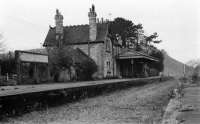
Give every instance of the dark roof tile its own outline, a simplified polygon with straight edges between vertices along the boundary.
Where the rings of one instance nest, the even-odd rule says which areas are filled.
[[[64,27],[64,43],[62,44],[70,44],[83,43],[87,43],[89,40],[89,25],[79,25],[75,26],[68,26]],[[97,36],[96,41],[93,42],[100,41],[105,41],[106,36],[107,34],[108,28],[108,24],[104,23],[102,24],[97,24]],[[52,28],[50,26],[50,28],[47,35],[43,45],[46,46],[54,46],[56,45],[55,28],[56,27]]]

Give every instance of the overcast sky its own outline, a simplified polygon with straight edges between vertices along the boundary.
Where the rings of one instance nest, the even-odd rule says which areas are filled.
[[[97,15],[100,19],[101,17],[111,19],[118,17],[123,17],[127,19],[132,20],[135,24],[142,23],[146,34],[150,34],[157,31],[159,35],[159,39],[163,40],[163,42],[157,46],[161,49],[165,49],[168,53],[171,56],[182,62],[186,62],[191,59],[200,58],[200,4],[199,0],[0,0],[0,31],[4,36],[6,45],[8,50],[19,50],[36,48],[40,48],[45,38],[50,25],[54,27],[54,18],[56,7],[60,10],[64,17],[64,25],[88,24],[88,14],[89,8],[93,2],[96,8]],[[112,15],[108,14],[111,13]]]

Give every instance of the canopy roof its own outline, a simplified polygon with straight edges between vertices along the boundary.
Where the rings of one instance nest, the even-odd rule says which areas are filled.
[[[153,61],[160,61],[158,59],[148,55],[148,54],[141,52],[136,51],[131,49],[126,49],[122,50],[122,51],[117,57],[117,59],[140,59],[138,58],[147,59]]]

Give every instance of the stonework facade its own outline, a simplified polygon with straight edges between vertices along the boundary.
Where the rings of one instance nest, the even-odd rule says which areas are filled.
[[[56,11],[55,20],[56,25],[55,28],[50,27],[50,29],[47,35],[44,45],[45,46],[49,49],[52,47],[63,45],[61,47],[70,46],[74,49],[78,48],[91,58],[92,58],[98,67],[98,70],[95,75],[100,78],[111,77],[116,76],[117,72],[113,72],[117,70],[116,67],[116,59],[114,59],[113,43],[108,36],[108,22],[102,20],[101,22],[97,21],[97,15],[95,11],[95,7],[93,4],[92,6],[89,10],[88,15],[89,21],[89,25],[85,25],[69,26],[63,26],[63,17],[59,11],[58,10]]]
[[[132,61],[132,59],[141,59],[137,61],[142,61],[147,59],[151,60],[151,57],[148,57],[148,55],[140,54],[133,51],[132,52],[131,56],[126,52],[130,53],[130,51],[125,50],[125,52],[122,52],[122,42],[121,37],[116,35],[117,39],[117,41],[112,41],[110,37],[109,36],[109,22],[103,20],[99,22],[97,18],[96,19],[97,15],[95,11],[95,7],[93,4],[92,6],[89,10],[88,14],[89,20],[89,24],[84,25],[68,26],[63,26],[63,17],[59,11],[58,10],[56,11],[55,20],[56,26],[54,27],[50,27],[48,34],[43,45],[48,49],[52,49],[51,48],[56,46],[61,47],[65,47],[69,46],[74,49],[78,48],[94,61],[98,67],[97,71],[94,76],[101,78],[109,77],[121,77],[122,72],[120,71],[124,70],[127,71],[131,76],[134,71],[130,72],[129,71],[131,66],[131,68],[133,68]],[[126,67],[122,69],[123,65],[124,65],[123,62],[129,63]],[[124,55],[129,55],[127,56],[124,59]],[[120,59],[119,55],[123,56]],[[137,55],[137,58],[134,56]]]
[[[89,50],[90,55],[88,55],[88,44],[70,45],[75,49],[78,48],[80,49],[91,58],[94,60],[98,67],[98,69],[97,76],[102,77],[104,77],[104,58],[103,60],[104,56],[104,43],[95,43],[93,44],[89,44],[89,48],[90,52]]]

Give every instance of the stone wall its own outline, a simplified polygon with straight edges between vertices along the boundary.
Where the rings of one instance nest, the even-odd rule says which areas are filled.
[[[97,30],[96,17],[90,17],[89,20],[89,38],[91,41],[95,41],[97,36]]]
[[[113,52],[117,52],[112,48],[112,43],[110,39],[108,38],[107,37],[105,43],[94,43],[90,44],[90,57],[94,60],[98,67],[98,70],[96,74],[95,72],[95,77],[101,78],[105,77],[109,77],[118,76],[119,74],[119,68],[117,66],[116,60],[113,56]],[[87,56],[88,54],[88,44],[78,44],[76,45],[72,45],[70,46],[74,49],[78,48],[82,50]],[[107,49],[108,46],[106,45],[111,45],[110,50]]]
[[[110,39],[108,38],[107,37],[104,45],[102,49],[104,50],[103,54],[104,53],[103,57],[104,63],[104,67],[103,65],[104,69],[104,77],[113,77],[114,73],[113,74],[114,66],[114,59],[112,55],[113,54],[112,43]]]
[[[113,75],[116,77],[120,77],[121,73],[120,75],[120,66],[118,62],[117,64],[117,60],[115,58],[118,54],[119,56],[119,54],[121,51],[121,47],[117,45],[114,45],[113,47],[113,51],[114,55],[113,53],[114,57],[113,66],[114,66]]]

